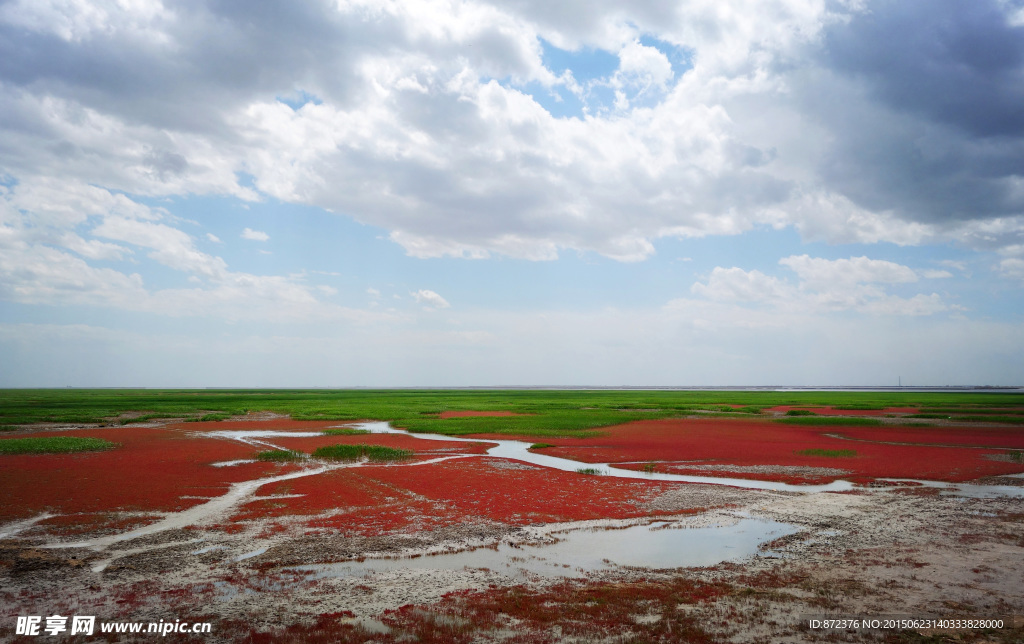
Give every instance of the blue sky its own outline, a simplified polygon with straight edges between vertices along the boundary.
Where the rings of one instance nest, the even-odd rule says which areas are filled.
[[[1020,2],[815,4],[800,1],[704,3],[517,3],[423,0],[391,5],[359,1],[262,5],[15,1],[0,5],[0,361],[0,386],[890,385],[1021,384],[1024,380],[1024,117],[1024,6]]]

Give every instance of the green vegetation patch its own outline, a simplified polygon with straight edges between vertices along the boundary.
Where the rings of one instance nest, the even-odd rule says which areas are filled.
[[[367,430],[351,428],[331,428],[323,430],[322,435],[337,435],[342,436],[371,434],[371,432]]]
[[[832,408],[839,410],[853,410],[876,411],[884,410],[888,407],[883,405],[863,404],[847,404],[843,405],[837,405]]]
[[[813,411],[801,409],[793,409],[787,411],[785,415],[788,416],[816,416],[817,414]]]
[[[1008,452],[1009,459],[1013,462],[1020,463],[1024,463],[1024,451],[1016,450],[1012,450]]]
[[[911,414],[904,417],[909,418],[932,419],[946,419],[959,422],[982,422],[1006,424],[1024,424],[1024,416],[1014,415],[986,415],[988,412],[980,413],[976,413],[972,410],[971,415],[956,415],[952,416],[942,413],[927,413]]]
[[[834,450],[830,449],[816,449],[811,449],[796,451],[795,454],[803,456],[823,457],[832,458],[847,458],[856,456],[856,451],[851,449],[838,449]]]
[[[223,421],[231,417],[231,414],[219,412],[210,413],[197,417],[189,418],[184,422],[218,422]]]
[[[269,450],[267,451],[261,452],[257,455],[256,459],[260,461],[271,461],[278,462],[299,460],[303,458],[305,454],[292,450]]]
[[[949,407],[925,407],[920,410],[923,413],[927,413],[947,415],[959,414],[982,415],[1024,415],[1024,409],[1002,408]]]
[[[597,468],[579,468],[575,471],[578,473],[588,475],[601,475],[602,471]]]
[[[555,445],[547,443],[535,443],[531,445],[530,449],[541,449],[555,447]]]
[[[385,446],[360,444],[353,445],[345,444],[338,444],[317,448],[313,453],[314,457],[338,460],[358,460],[364,457],[373,461],[387,461],[407,459],[413,456],[413,451],[404,449],[393,448]]]
[[[101,451],[116,448],[119,444],[97,438],[56,436],[54,437],[32,437],[0,440],[0,454],[32,454],[65,453],[91,451]]]
[[[971,415],[967,416],[953,416],[952,420],[956,421],[971,422],[983,422],[1007,424],[1024,424],[1024,416],[994,415],[984,416],[986,415]]]
[[[160,419],[173,418],[176,416],[170,416],[163,414],[153,413],[151,414],[146,414],[131,418],[127,418],[119,420],[118,423],[123,426],[124,425],[148,422],[149,420]]]
[[[757,411],[778,406],[805,408],[823,407],[852,408],[912,407],[925,413],[969,416],[1024,417],[1024,394],[972,392],[711,391],[707,390],[293,390],[264,389],[170,390],[134,389],[0,389],[0,426],[22,426],[37,423],[76,424],[116,424],[129,413],[145,415],[128,422],[143,422],[157,417],[213,421],[257,411],[288,415],[295,420],[359,421],[373,419],[415,432],[455,435],[488,434],[568,438],[597,436],[602,428],[641,420],[675,418],[758,418]],[[439,419],[439,412],[482,409],[512,412],[518,416]],[[813,424],[831,424],[814,416]]]
[[[777,419],[773,422],[795,425],[816,426],[879,426],[883,424],[880,420],[868,418],[825,417],[824,417],[817,416],[813,417],[790,417]]]

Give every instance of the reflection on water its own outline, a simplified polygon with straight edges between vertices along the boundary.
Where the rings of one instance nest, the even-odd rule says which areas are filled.
[[[405,559],[377,559],[304,566],[295,569],[313,571],[315,578],[340,577],[357,577],[375,573],[409,569],[424,570],[460,570],[466,568],[483,568],[513,577],[528,575],[579,577],[589,573],[621,566],[655,568],[671,568],[713,565],[723,561],[740,559],[757,553],[759,544],[797,532],[796,526],[762,519],[741,518],[728,524],[694,528],[687,528],[664,522],[618,529],[584,529],[558,534],[558,543],[515,546],[501,544],[495,549],[490,548]]]

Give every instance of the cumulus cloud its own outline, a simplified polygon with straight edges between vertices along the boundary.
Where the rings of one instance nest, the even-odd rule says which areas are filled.
[[[916,294],[907,298],[888,293],[884,285],[918,282],[919,273],[909,267],[892,262],[861,257],[833,260],[800,255],[780,259],[779,264],[795,272],[799,280],[794,284],[788,280],[768,275],[756,270],[746,271],[737,267],[715,267],[705,282],[696,282],[690,292],[713,301],[740,304],[754,304],[809,313],[823,313],[849,310],[870,314],[893,315],[929,315],[954,308],[946,304],[938,294]],[[922,276],[933,271],[921,271]]]
[[[215,235],[211,233],[206,233],[206,238],[210,241],[214,243],[221,243],[221,240]]]
[[[240,237],[247,240],[264,242],[269,240],[269,235],[264,232],[251,229],[247,227],[241,233]]]
[[[1024,259],[1014,258],[1008,258],[1002,260],[998,266],[997,270],[1005,277],[1017,280],[1024,282]]]
[[[82,305],[152,313],[174,317],[189,316],[213,317],[225,320],[309,321],[344,320],[359,322],[383,316],[322,301],[319,295],[332,296],[338,292],[329,286],[307,284],[302,275],[288,276],[258,275],[230,270],[224,259],[198,250],[192,237],[175,225],[174,217],[121,195],[69,181],[65,185],[47,181],[23,183],[0,191],[0,299],[28,304],[57,305]],[[135,260],[140,255],[179,272],[193,288],[148,288],[137,266],[95,267],[86,260]]]
[[[589,250],[627,262],[650,257],[659,238],[738,234],[759,226],[796,226],[808,239],[909,244],[952,242],[994,252],[1021,243],[1024,215],[1021,163],[1024,158],[1024,47],[1018,6],[999,0],[933,3],[761,1],[652,3],[511,3],[498,0],[302,3],[252,9],[229,3],[15,2],[0,6],[0,170],[24,183],[39,177],[73,178],[81,185],[140,195],[225,194],[252,201],[265,196],[319,206],[385,229],[410,255],[478,258],[499,254],[537,260],[552,259],[565,249]],[[619,58],[618,68],[592,85],[619,92],[616,109],[555,118],[531,95],[535,87],[580,92],[583,83],[546,67],[543,42],[568,52],[601,51]],[[670,48],[692,52],[690,68],[676,71],[668,58]]]
[[[416,302],[422,305],[426,308],[431,309],[447,308],[451,306],[444,298],[432,290],[422,289],[410,293]]]

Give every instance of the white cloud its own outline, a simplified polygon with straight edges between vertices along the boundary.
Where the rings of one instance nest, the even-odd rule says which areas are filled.
[[[215,235],[211,233],[206,233],[206,236],[208,240],[214,243],[222,243],[220,239]]]
[[[162,223],[117,217],[108,216],[91,232],[96,236],[117,240],[152,249],[148,257],[177,270],[192,272],[214,279],[218,279],[224,276],[227,266],[223,259],[203,253],[195,248],[192,238],[182,231]]]
[[[319,296],[333,296],[338,292],[330,286],[307,286],[302,274],[288,276],[256,275],[232,271],[223,259],[197,250],[192,237],[173,225],[175,220],[163,211],[151,209],[124,196],[81,184],[44,181],[21,184],[0,191],[0,300],[55,306],[82,305],[150,313],[172,317],[195,316],[227,320],[262,320],[278,322],[345,320],[358,323],[392,316],[322,302]],[[133,248],[148,249],[147,257],[185,275],[185,282],[195,287],[147,289],[142,274],[91,266],[86,260],[117,260],[133,256]],[[88,234],[99,239],[84,237],[73,231],[92,226]],[[100,239],[113,239],[126,245],[113,244]]]
[[[899,374],[904,382],[923,385],[1018,384],[1023,376],[1020,361],[1011,359],[1024,351],[1024,331],[1019,324],[956,320],[940,316],[812,316],[787,310],[755,310],[699,299],[686,299],[660,309],[620,309],[516,311],[469,311],[460,313],[461,327],[423,328],[403,318],[379,319],[373,324],[346,324],[341,334],[335,322],[320,328],[285,329],[266,334],[242,332],[205,337],[191,333],[136,333],[75,325],[0,324],[0,349],[9,368],[0,371],[0,384],[7,386],[121,385],[197,386],[445,386],[531,384],[576,385],[727,385],[739,382],[754,385],[894,385]]]
[[[826,288],[833,286],[866,283],[883,283],[890,284],[916,282],[918,277],[913,269],[890,261],[870,259],[866,257],[854,257],[847,259],[829,260],[821,258],[812,258],[807,254],[780,259],[779,264],[792,269],[809,289]]]
[[[1024,281],[1024,259],[1018,258],[1007,258],[1000,261],[997,270],[1005,277],[1012,279]]]
[[[269,240],[269,235],[264,232],[251,229],[247,227],[243,230],[240,236],[243,239],[264,242]]]
[[[549,260],[565,249],[588,249],[626,262],[649,257],[658,238],[737,234],[760,225],[796,226],[807,239],[914,244],[952,241],[993,250],[1017,242],[1024,200],[1020,185],[1019,70],[1004,73],[948,45],[936,58],[919,41],[932,25],[955,25],[949,42],[994,42],[1015,53],[1019,39],[1007,24],[1008,5],[988,2],[896,9],[872,3],[828,3],[800,0],[633,4],[598,2],[560,4],[420,1],[397,3],[350,1],[289,7],[260,16],[233,6],[203,3],[165,7],[159,2],[17,2],[0,7],[0,35],[18,54],[0,73],[0,150],[4,171],[23,182],[46,176],[138,195],[227,194],[253,201],[265,196],[332,209],[386,230],[415,257],[505,255]],[[527,93],[533,86],[589,92],[578,80],[544,67],[541,40],[577,52],[596,49],[619,58],[618,70],[595,86],[621,91],[620,110],[556,119]],[[674,74],[666,48],[692,52],[692,69]],[[908,78],[922,78],[920,96],[907,93]]]
[[[447,308],[451,305],[442,297],[434,291],[425,289],[421,289],[410,294],[415,300],[418,303],[429,309]]]
[[[369,286],[366,290],[367,295],[368,293],[372,298],[377,298],[381,296],[381,291],[377,289]]]
[[[745,271],[737,267],[728,268],[716,267],[712,272],[706,285],[698,282],[692,286],[691,291],[696,294],[717,301],[742,302],[756,302],[760,301],[777,302],[796,298],[797,293],[796,289],[782,280],[764,274],[757,270]]]
[[[756,270],[746,271],[737,267],[728,268],[716,267],[705,283],[697,282],[690,288],[693,293],[713,301],[741,304],[750,303],[813,314],[849,310],[870,314],[893,315],[929,315],[951,309],[938,294],[917,294],[907,299],[887,293],[884,285],[918,282],[918,273],[909,267],[892,262],[861,257],[833,260],[800,255],[780,259],[779,264],[795,271],[799,281],[795,285],[786,280],[764,274]],[[933,277],[949,277],[945,274]]]

